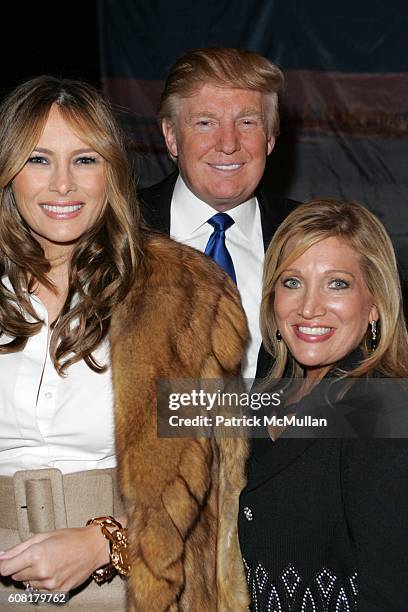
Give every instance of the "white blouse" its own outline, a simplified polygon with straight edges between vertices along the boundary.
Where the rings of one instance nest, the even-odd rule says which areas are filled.
[[[18,470],[57,467],[64,473],[100,468],[109,468],[116,466],[114,438],[113,395],[110,368],[100,374],[93,371],[81,360],[67,369],[65,377],[58,376],[49,355],[48,328],[48,314],[46,308],[36,296],[30,296],[34,308],[44,323],[39,333],[31,337],[22,351],[0,355],[0,475],[11,475]],[[106,364],[109,358],[109,345],[107,339],[93,354],[99,363]],[[11,339],[4,335],[0,337],[0,344],[6,344]]]

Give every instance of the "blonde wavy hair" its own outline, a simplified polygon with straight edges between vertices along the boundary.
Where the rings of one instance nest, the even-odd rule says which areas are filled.
[[[354,370],[346,373],[354,377],[370,376],[374,371],[378,375],[403,378],[408,376],[408,335],[403,313],[401,289],[394,250],[390,239],[384,227],[377,217],[357,203],[332,199],[324,199],[310,201],[297,207],[282,223],[275,234],[266,252],[264,271],[264,285],[261,309],[261,329],[265,348],[274,357],[274,364],[269,375],[270,380],[284,376],[300,378],[304,375],[303,368],[297,363],[288,350],[284,342],[279,342],[276,337],[277,327],[273,308],[275,286],[282,272],[287,268],[311,246],[328,237],[336,237],[345,241],[358,255],[363,276],[379,312],[379,336],[376,350],[370,351],[368,336],[362,340],[363,360]],[[296,247],[287,252],[286,246],[290,240]]]
[[[50,350],[52,360],[60,375],[70,365],[82,359],[95,371],[102,371],[106,368],[94,360],[92,353],[107,334],[112,310],[126,295],[133,281],[141,254],[138,210],[135,192],[129,178],[127,159],[122,134],[110,109],[96,89],[85,83],[41,75],[20,85],[6,98],[0,109],[0,278],[9,277],[13,291],[0,281],[0,332],[12,337],[13,341],[0,347],[0,354],[21,350],[29,337],[37,333],[43,323],[38,318],[30,302],[29,295],[37,281],[52,289],[52,284],[47,276],[50,266],[41,247],[18,211],[12,188],[12,181],[24,166],[38,142],[52,106],[56,105],[75,133],[105,160],[106,204],[102,214],[94,226],[83,235],[75,246],[70,260],[68,296],[52,332]],[[32,322],[27,321],[27,314],[32,318]]]

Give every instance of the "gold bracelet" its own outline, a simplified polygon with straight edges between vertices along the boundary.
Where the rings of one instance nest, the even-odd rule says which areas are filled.
[[[110,516],[103,516],[89,519],[85,525],[95,524],[100,525],[103,536],[109,541],[110,553],[110,562],[93,572],[92,576],[96,583],[101,584],[106,581],[111,580],[117,572],[123,578],[127,577],[130,572],[130,566],[128,562],[128,545],[127,530],[117,520]],[[110,528],[116,528],[111,532]]]

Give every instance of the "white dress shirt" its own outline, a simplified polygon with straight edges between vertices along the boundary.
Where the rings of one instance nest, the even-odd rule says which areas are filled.
[[[226,246],[230,253],[233,262],[242,303],[247,317],[250,334],[250,338],[242,371],[244,378],[251,379],[255,377],[258,353],[261,342],[261,336],[259,318],[262,289],[262,280],[264,257],[264,249],[259,206],[255,197],[225,212],[236,222],[225,232]],[[179,176],[177,180],[173,194],[170,213],[170,234],[173,239],[204,252],[207,242],[214,229],[207,222],[217,211],[194,195]]]
[[[0,355],[0,475],[11,475],[19,469],[58,468],[64,473],[100,468],[110,468],[116,465],[114,439],[113,395],[110,369],[101,374],[92,371],[82,360],[68,368],[66,377],[58,376],[49,355],[48,324],[47,310],[36,296],[29,297],[38,315],[44,322],[39,333],[29,338],[24,349],[17,352]],[[109,358],[109,347],[107,339],[93,354],[99,363],[105,364]],[[0,344],[5,344],[11,339],[3,335],[0,339]]]

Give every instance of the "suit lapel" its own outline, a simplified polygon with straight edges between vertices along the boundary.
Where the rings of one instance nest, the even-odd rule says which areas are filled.
[[[170,212],[171,202],[178,173],[174,172],[159,183],[139,191],[138,195],[143,219],[148,226],[154,229],[162,232],[168,235],[170,234]]]
[[[260,207],[261,223],[263,236],[264,250],[266,251],[273,236],[278,227],[291,211],[299,204],[295,201],[272,194],[263,178],[255,193]]]
[[[279,225],[296,206],[297,202],[280,197],[270,193],[263,178],[255,193],[260,209],[261,223],[263,239],[264,249],[266,251],[273,236]],[[272,357],[267,353],[262,344],[259,351],[258,356],[256,374],[257,379],[266,377],[273,363]]]
[[[269,202],[266,200],[264,191],[261,187],[257,189],[255,194],[259,203],[261,220],[262,233],[263,237],[264,248],[265,252],[276,229],[276,224],[274,220],[274,215],[273,202]]]

